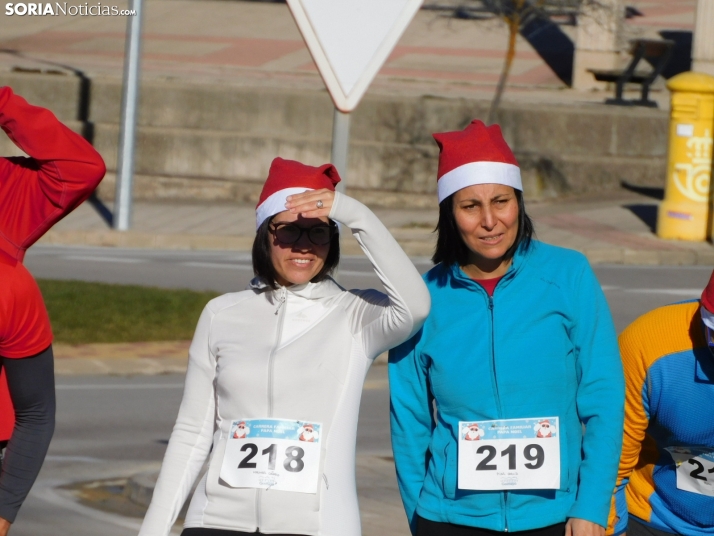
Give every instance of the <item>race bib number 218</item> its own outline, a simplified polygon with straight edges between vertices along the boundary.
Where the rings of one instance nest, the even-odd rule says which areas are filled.
[[[239,487],[280,490],[307,493],[316,493],[317,489],[321,450],[320,433],[322,427],[320,423],[275,419],[247,419],[233,421],[226,447],[220,474],[220,478],[232,487]]]

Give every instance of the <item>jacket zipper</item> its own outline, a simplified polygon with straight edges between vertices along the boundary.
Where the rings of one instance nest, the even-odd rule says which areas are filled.
[[[285,306],[287,298],[287,290],[283,286],[279,291],[277,297],[279,303],[275,311],[275,315],[278,315],[278,319],[275,344],[271,350],[269,357],[268,368],[268,387],[267,391],[268,395],[268,418],[273,417],[273,384],[274,362],[274,357],[281,340],[284,318]],[[260,525],[262,524],[260,503],[261,503],[263,490],[257,488],[256,493],[256,517],[257,531],[260,531]]]
[[[493,296],[489,296],[489,308],[491,324],[491,359],[497,405],[499,418],[503,418],[503,414],[498,386],[498,378],[496,368],[495,345],[495,333],[494,310],[494,305]],[[508,491],[503,491],[503,504],[504,527],[504,532],[509,532],[508,523],[507,511],[508,501]]]
[[[273,385],[274,363],[274,357],[281,340],[284,318],[285,306],[287,298],[287,291],[284,287],[279,290],[278,299],[279,303],[275,313],[278,317],[276,340],[275,344],[269,356],[268,389],[268,417],[272,419],[273,413]]]
[[[498,414],[499,418],[502,418],[502,410],[500,396],[498,386],[498,381],[496,369],[495,346],[494,310],[494,305],[493,296],[489,296],[489,308],[491,328],[491,358],[492,368],[495,390],[495,394],[498,410]]]

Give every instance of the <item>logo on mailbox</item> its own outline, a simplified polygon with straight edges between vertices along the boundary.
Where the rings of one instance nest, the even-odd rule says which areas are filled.
[[[674,164],[673,181],[680,193],[695,202],[707,202],[709,198],[710,177],[711,173],[712,137],[708,128],[703,136],[693,136],[686,141],[687,152],[690,162],[678,163]]]

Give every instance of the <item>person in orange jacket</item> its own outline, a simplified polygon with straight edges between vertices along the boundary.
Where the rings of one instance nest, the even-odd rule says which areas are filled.
[[[0,444],[4,449],[0,473],[0,536],[6,535],[40,470],[54,430],[55,396],[51,329],[48,315],[39,289],[34,279],[22,263],[25,251],[58,221],[89,197],[105,174],[105,165],[101,157],[88,142],[59,122],[50,111],[29,104],[6,86],[0,89],[0,127],[28,157],[0,157]]]

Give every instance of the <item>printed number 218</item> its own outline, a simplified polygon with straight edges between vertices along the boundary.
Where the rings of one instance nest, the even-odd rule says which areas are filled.
[[[282,466],[289,472],[299,472],[303,470],[304,466],[303,458],[305,453],[303,449],[297,446],[289,446],[285,452],[285,459]],[[240,450],[243,452],[250,451],[246,457],[238,464],[238,468],[246,468],[248,469],[257,467],[257,463],[251,461],[258,453],[258,446],[252,443],[246,443]],[[261,451],[262,456],[268,455],[268,470],[274,470],[276,464],[277,444],[272,444],[267,448]]]

